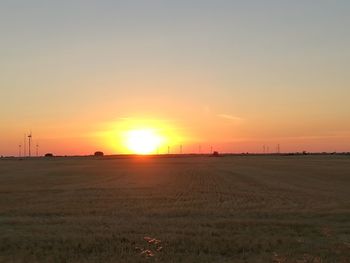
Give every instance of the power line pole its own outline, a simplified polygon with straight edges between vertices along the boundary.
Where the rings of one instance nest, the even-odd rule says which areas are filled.
[[[21,157],[21,149],[22,145],[20,143],[18,147],[19,147],[19,157]]]
[[[36,157],[40,156],[39,155],[39,146],[40,145],[36,144]]]
[[[180,154],[184,153],[183,152],[183,147],[184,146],[180,145]]]
[[[170,153],[170,146],[168,146],[168,156]]]

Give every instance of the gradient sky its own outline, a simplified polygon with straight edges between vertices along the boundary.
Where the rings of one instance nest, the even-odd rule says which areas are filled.
[[[58,154],[87,154],[99,149],[109,153],[123,153],[114,134],[126,123],[142,124],[166,128],[173,134],[172,149],[183,143],[185,152],[196,152],[199,144],[205,152],[211,146],[222,152],[261,152],[263,143],[273,152],[279,142],[283,151],[350,151],[350,1],[296,0],[235,1],[231,0],[123,0],[59,0],[0,0],[0,133],[0,155],[16,155],[24,133],[32,129],[34,142],[40,143],[40,151]]]

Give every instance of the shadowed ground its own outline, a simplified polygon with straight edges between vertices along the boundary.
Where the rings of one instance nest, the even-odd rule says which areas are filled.
[[[62,158],[0,161],[0,262],[350,262],[350,158],[345,156],[233,156],[218,158],[203,157],[171,158],[142,157],[138,158]]]

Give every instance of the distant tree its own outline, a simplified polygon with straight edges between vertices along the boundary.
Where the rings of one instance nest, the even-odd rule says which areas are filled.
[[[218,157],[219,156],[219,152],[215,151],[213,152],[213,156]]]
[[[94,153],[94,156],[100,156],[98,157],[104,156],[104,153],[100,151],[98,151]]]
[[[45,157],[52,157],[55,156],[51,153],[47,153],[46,152]]]

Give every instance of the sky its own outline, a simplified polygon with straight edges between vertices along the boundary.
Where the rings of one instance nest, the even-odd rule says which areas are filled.
[[[49,152],[62,155],[88,154],[100,149],[108,154],[131,152],[125,145],[124,133],[136,129],[152,129],[168,139],[156,149],[163,154],[170,145],[172,153],[177,153],[181,144],[184,152],[206,152],[212,148],[221,152],[262,152],[264,144],[273,153],[279,143],[282,151],[350,151],[350,15],[350,2],[346,0],[297,0],[293,1],[281,0],[175,0],[59,0],[0,0],[0,155],[17,155],[25,133],[33,132],[33,145],[39,144],[40,155]]]

